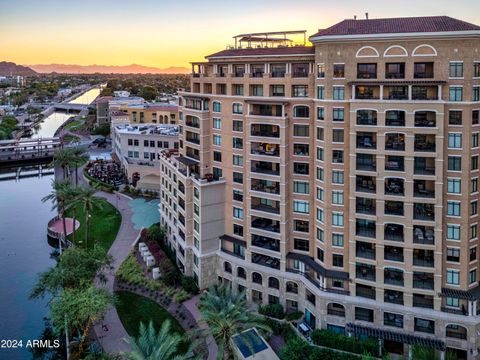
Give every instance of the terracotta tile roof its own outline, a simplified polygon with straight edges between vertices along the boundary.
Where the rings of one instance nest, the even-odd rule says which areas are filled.
[[[340,22],[328,28],[320,30],[310,37],[333,36],[371,34],[402,33],[427,32],[446,32],[463,31],[480,30],[480,26],[476,25],[446,16],[431,16],[429,17],[412,17],[400,18],[366,19],[361,20],[347,19]]]
[[[109,101],[114,99],[114,97],[112,96],[105,96],[101,97],[98,97],[94,102],[95,104],[102,103],[108,103]]]
[[[238,49],[231,49],[225,50],[206,56],[206,58],[219,57],[244,56],[254,56],[277,55],[307,55],[314,54],[314,47],[310,46],[296,46],[292,47],[287,47],[265,48]]]

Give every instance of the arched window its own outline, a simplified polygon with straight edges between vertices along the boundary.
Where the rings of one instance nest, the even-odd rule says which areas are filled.
[[[286,285],[286,291],[288,292],[297,294],[298,292],[298,284],[294,282],[290,281],[288,281]]]
[[[336,303],[329,303],[327,306],[327,311],[328,315],[332,315],[341,317],[345,317],[345,308],[342,304]]]
[[[268,281],[268,285],[270,288],[279,289],[280,285],[280,283],[278,279],[274,277],[269,277]]]
[[[386,57],[403,57],[408,56],[408,52],[407,51],[404,47],[397,45],[392,45],[386,49],[383,56]]]
[[[379,52],[374,47],[368,46],[364,46],[358,50],[356,54],[357,59],[358,58],[371,57],[379,57]]]
[[[238,267],[237,270],[237,276],[240,278],[246,279],[246,272],[244,268],[242,267]]]
[[[253,272],[252,275],[252,282],[262,285],[262,278],[261,274],[257,273],[258,272]]]
[[[405,111],[401,110],[389,110],[385,112],[385,125],[387,126],[391,126],[404,127],[405,125]]]
[[[299,106],[295,106],[293,109],[293,116],[295,117],[304,118],[308,118],[309,116],[309,108],[310,107],[301,105]]]
[[[418,46],[413,50],[412,55],[413,56],[436,56],[437,54],[437,52],[435,48],[430,45],[426,44],[423,44]]]
[[[243,114],[243,105],[240,103],[233,103],[232,106],[232,113],[235,114]]]
[[[224,262],[224,271],[230,273],[232,273],[232,267],[230,263],[228,262]]]
[[[465,327],[458,325],[454,324],[450,324],[446,326],[446,337],[454,338],[459,339],[466,340],[467,338],[467,330]]]

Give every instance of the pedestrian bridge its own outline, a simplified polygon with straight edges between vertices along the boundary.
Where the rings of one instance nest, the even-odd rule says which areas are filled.
[[[52,138],[24,139],[14,140],[6,140],[0,141],[0,163],[10,163],[34,161],[51,159],[57,150],[63,148],[63,141],[58,137],[54,137]]]
[[[69,112],[71,111],[76,112],[80,112],[83,110],[88,110],[88,104],[67,103],[54,103],[52,105],[56,111],[65,111]]]

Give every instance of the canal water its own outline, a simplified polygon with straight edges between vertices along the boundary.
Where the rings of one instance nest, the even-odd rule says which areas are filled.
[[[47,299],[39,300],[29,300],[29,294],[37,279],[37,275],[55,264],[54,260],[51,256],[55,249],[47,243],[46,227],[48,220],[55,216],[51,203],[42,203],[41,199],[51,192],[51,183],[53,176],[50,170],[37,166],[14,168],[0,168],[0,340],[10,339],[23,340],[24,346],[27,340],[40,339],[45,326],[44,319],[48,314]],[[47,117],[33,136],[51,137],[55,131],[70,115],[59,113],[54,113]],[[0,349],[0,359],[16,360],[31,359],[31,354],[25,347],[21,349]],[[82,103],[91,103],[99,93],[99,89],[93,89],[71,102]]]

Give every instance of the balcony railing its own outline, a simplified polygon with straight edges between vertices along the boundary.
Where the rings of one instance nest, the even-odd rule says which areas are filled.
[[[391,290],[386,289],[384,295],[384,302],[402,305],[404,304],[403,295],[403,293],[399,291]]]
[[[227,254],[241,259],[245,259],[245,255],[239,252],[233,252],[230,250],[224,249],[226,248],[221,247],[221,251]]]
[[[269,250],[276,251],[280,251],[280,244],[278,240],[265,237],[256,235],[252,235],[252,245],[258,247]]]
[[[261,204],[253,205],[253,203],[251,207],[253,211],[254,210],[266,212],[274,214],[280,214],[280,209],[279,207],[275,207],[263,204],[259,203]]]
[[[254,253],[252,253],[252,263],[260,265],[279,270],[280,268],[280,261],[279,259],[268,256],[263,255]]]
[[[280,231],[280,226],[278,221],[273,221],[269,219],[262,218],[258,218],[254,220],[253,220],[251,224],[253,228],[261,229],[262,230],[277,233],[281,232]]]
[[[433,228],[428,228],[421,226],[414,226],[413,233],[413,243],[422,244],[433,245],[435,242],[434,232]]]
[[[431,290],[435,289],[434,288],[434,283],[433,274],[423,273],[425,274],[414,273],[413,276],[413,288]]]
[[[280,189],[279,185],[268,185],[260,183],[256,183],[252,182],[251,188],[253,191],[257,191],[262,192],[273,194],[280,194]]]
[[[427,308],[432,309],[434,305],[433,301],[433,297],[425,297],[421,295],[415,295],[414,293],[413,298],[413,307]]]
[[[376,297],[375,288],[370,287],[357,284],[356,287],[356,296],[375,300]]]
[[[403,286],[404,284],[404,275],[402,271],[398,270],[386,269],[388,270],[384,270],[384,283],[386,284],[398,286]]]
[[[359,279],[370,281],[375,281],[376,279],[375,268],[373,267],[361,266],[357,265],[356,270],[356,278]]]

